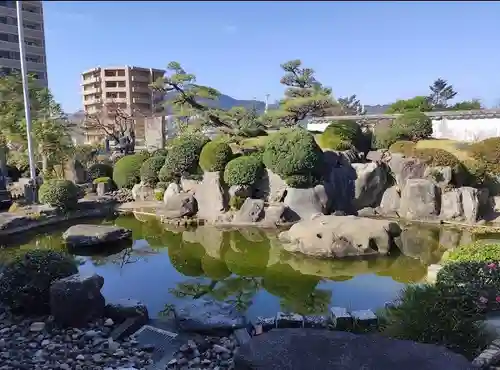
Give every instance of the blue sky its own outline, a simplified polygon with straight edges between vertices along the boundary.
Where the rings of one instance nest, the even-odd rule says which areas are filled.
[[[500,2],[312,2],[225,2],[71,1],[48,1],[44,4],[49,86],[66,111],[71,112],[81,108],[80,72],[98,65],[132,65],[163,68],[172,60],[179,61],[187,71],[196,74],[199,83],[210,85],[235,98],[264,100],[265,93],[271,94],[271,101],[281,98],[284,88],[278,83],[282,74],[279,64],[291,59],[301,59],[304,65],[315,69],[319,81],[333,88],[335,97],[356,94],[364,104],[382,104],[428,92],[428,86],[440,76],[453,84],[461,99],[479,98],[489,107],[500,102]]]

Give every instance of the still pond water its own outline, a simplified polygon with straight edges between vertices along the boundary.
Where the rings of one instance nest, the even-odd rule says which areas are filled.
[[[329,305],[340,306],[352,309],[377,309],[396,297],[400,289],[409,283],[420,282],[425,278],[428,264],[438,262],[445,250],[470,241],[470,235],[457,231],[415,226],[406,229],[402,237],[404,253],[390,256],[366,259],[332,260],[319,260],[283,252],[277,239],[277,234],[256,229],[225,231],[203,226],[189,231],[174,230],[154,220],[139,216],[121,216],[113,220],[94,220],[85,222],[94,223],[115,224],[132,230],[134,243],[124,249],[112,250],[100,255],[76,256],[82,272],[96,272],[105,278],[103,293],[107,299],[133,298],[147,303],[151,316],[156,316],[168,305],[175,305],[194,298],[205,296],[214,299],[238,304],[247,314],[249,318],[274,315],[279,309],[302,313],[325,313]],[[35,248],[48,248],[61,251],[65,248],[61,241],[61,234],[70,225],[62,225],[55,229],[23,235],[21,239],[5,241],[0,253],[0,265],[25,251]]]

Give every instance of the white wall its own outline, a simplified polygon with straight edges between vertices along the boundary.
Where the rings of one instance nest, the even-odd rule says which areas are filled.
[[[487,138],[500,136],[500,118],[470,119],[458,119],[448,120],[444,118],[440,120],[432,120],[433,130],[433,138],[450,139],[460,141],[469,141],[467,142],[483,140]]]

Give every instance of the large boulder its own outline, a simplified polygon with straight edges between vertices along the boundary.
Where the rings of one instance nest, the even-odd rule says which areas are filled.
[[[172,197],[177,195],[182,192],[181,191],[179,184],[175,183],[170,183],[164,192],[163,199],[164,203],[166,204],[169,200]]]
[[[228,208],[228,195],[224,184],[222,180],[220,172],[205,172],[202,181],[196,191],[195,195],[198,205],[198,218],[202,219],[210,223],[216,222],[220,217]]]
[[[134,185],[131,192],[132,192],[132,196],[135,202],[136,201],[140,201],[155,200],[154,190],[153,188],[146,185],[141,182],[142,183],[136,184]]]
[[[224,303],[201,299],[196,301],[190,302],[183,306],[174,308],[175,319],[180,329],[185,331],[212,334],[232,332],[237,329],[245,327],[248,322],[244,315],[238,312],[232,305]]]
[[[290,221],[304,220],[308,220],[312,217],[323,213],[323,203],[318,194],[317,190],[314,188],[307,188],[303,189],[299,188],[287,188],[285,197],[283,203],[288,207],[290,216]]]
[[[147,307],[142,302],[130,299],[122,299],[110,302],[106,304],[104,313],[107,318],[111,318],[114,322],[119,324],[130,318],[140,318],[144,326],[149,320],[149,316]]]
[[[367,207],[372,207],[378,205],[383,194],[387,187],[387,169],[385,165],[380,164],[373,162],[369,163],[353,163],[352,166],[356,172],[355,189],[353,204],[356,210],[357,210]]]
[[[159,214],[168,219],[172,219],[186,217],[190,217],[197,213],[197,202],[192,193],[178,193],[165,198],[165,205],[162,209],[158,210]]]
[[[453,180],[453,171],[452,167],[448,166],[436,166],[434,167],[427,167],[424,172],[424,177],[433,180],[436,184],[442,188],[444,188],[450,184]]]
[[[443,347],[429,344],[422,344],[409,341],[391,339],[378,335],[356,335],[348,332],[307,329],[275,329],[265,334],[255,337],[241,347],[235,356],[235,370],[259,370],[268,369],[291,370],[310,370],[314,369],[329,370],[358,370],[362,369],[377,370],[403,369],[408,370],[473,370],[472,364],[464,357],[454,353]]]
[[[58,324],[71,327],[82,327],[87,325],[90,320],[102,317],[104,313],[105,300],[100,291],[104,283],[104,278],[96,274],[76,274],[53,282],[50,288],[50,303],[51,313]]]
[[[236,224],[244,224],[258,222],[263,218],[264,214],[264,200],[258,199],[246,198],[243,204],[239,210],[235,214],[232,222]]]
[[[470,187],[461,187],[460,190],[464,215],[465,220],[469,223],[473,223],[477,222],[479,218],[480,200],[480,193],[478,189]]]
[[[441,207],[440,218],[443,220],[465,221],[469,223],[473,223],[477,222],[479,218],[480,202],[480,192],[478,189],[470,187],[464,187],[445,192],[441,198]]]
[[[377,210],[378,213],[382,215],[391,217],[398,216],[400,205],[400,200],[401,200],[399,188],[395,185],[385,190],[382,197],[380,204]]]
[[[402,191],[399,215],[403,218],[410,220],[423,220],[436,218],[440,211],[440,190],[434,182],[426,179],[408,179],[405,186]]]
[[[394,237],[400,236],[401,230],[397,223],[385,220],[377,220],[352,216],[326,216],[322,215],[310,220],[304,220],[297,223],[288,230],[281,233],[279,237],[287,251],[298,252],[315,257],[334,258],[379,254],[387,254],[392,246]]]
[[[132,231],[121,227],[108,225],[94,225],[80,224],[69,227],[63,234],[62,238],[69,247],[82,247],[93,246],[105,243],[117,242],[131,239]]]
[[[398,153],[392,153],[391,158],[388,163],[389,167],[391,171],[394,175],[397,185],[402,189],[406,186],[407,181],[411,179],[420,179],[425,177],[425,172],[428,165],[416,158],[411,157],[407,158],[403,155]]]
[[[263,173],[262,177],[257,183],[254,187],[255,195],[256,197],[261,198],[269,202],[279,202],[283,201],[287,189],[287,185],[283,179],[278,175],[274,173],[270,170],[266,169]]]

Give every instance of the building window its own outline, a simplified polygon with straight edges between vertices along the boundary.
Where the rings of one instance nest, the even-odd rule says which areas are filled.
[[[117,73],[117,75],[123,77],[121,76],[125,76],[125,71],[123,70],[118,70]]]
[[[118,92],[118,98],[126,98],[126,93],[124,92]]]
[[[107,92],[106,94],[106,98],[117,98],[118,96],[119,95],[115,92]]]
[[[126,85],[125,81],[118,81],[117,84],[118,87],[122,87],[120,88],[126,87]]]
[[[34,78],[38,80],[39,79],[45,79],[45,74],[42,72],[30,72],[30,73]]]
[[[105,86],[108,88],[113,88],[117,87],[117,83],[114,81],[106,81]]]
[[[42,29],[42,28],[41,24],[29,22],[25,22],[24,25],[25,28],[33,30],[41,31]],[[16,23],[17,25],[17,22]]]
[[[116,72],[113,70],[105,70],[105,73],[104,73],[106,77],[114,77],[116,76]]]
[[[41,8],[35,6],[24,4],[23,5],[23,11],[27,11],[28,12],[37,14],[41,14]]]
[[[37,55],[32,55],[28,54],[27,56],[26,54],[26,60],[29,62],[38,63],[42,63],[42,57]]]
[[[15,8],[16,6],[15,2],[14,1],[10,1],[8,0],[6,1],[0,1],[0,6],[11,8]]]
[[[29,46],[42,47],[42,40],[33,39],[29,38],[25,38],[25,44]],[[14,42],[18,42],[18,40],[17,35],[15,35],[17,40]]]

